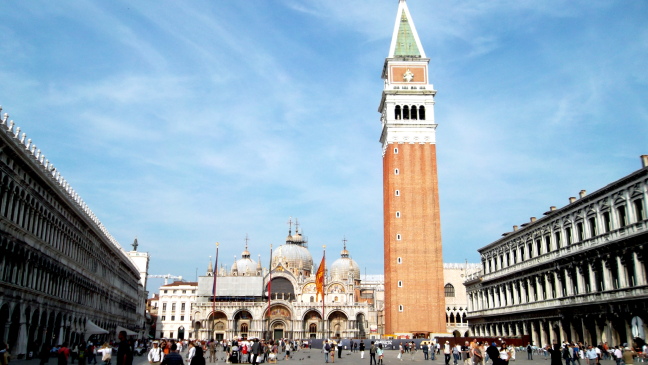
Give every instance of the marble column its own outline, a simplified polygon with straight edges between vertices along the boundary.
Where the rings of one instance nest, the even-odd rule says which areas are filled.
[[[635,282],[637,286],[646,285],[646,271],[645,262],[643,259],[643,255],[637,252],[632,252],[632,258],[634,262],[634,268]]]

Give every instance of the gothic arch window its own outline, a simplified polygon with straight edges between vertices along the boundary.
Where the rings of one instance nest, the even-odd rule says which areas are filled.
[[[409,106],[405,105],[404,107],[403,105],[403,118],[404,120],[408,120],[410,119],[409,110]]]
[[[316,333],[317,331],[317,325],[315,323],[311,323],[309,326],[309,332],[312,333]]]
[[[453,285],[449,283],[445,285],[445,297],[455,297],[455,289]]]
[[[247,333],[248,331],[248,324],[246,323],[242,323],[241,326],[241,332],[243,333]]]
[[[411,109],[411,118],[412,120],[416,120],[418,119],[418,115],[417,110],[418,110],[416,106],[412,106]]]
[[[425,120],[425,107],[423,106],[419,106],[419,119],[421,120]]]
[[[395,108],[395,119],[398,120],[402,119],[401,110],[401,109],[400,105],[396,105]]]

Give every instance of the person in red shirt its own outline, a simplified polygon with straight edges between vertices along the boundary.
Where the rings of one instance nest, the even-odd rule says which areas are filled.
[[[57,352],[58,356],[58,365],[67,365],[70,354],[70,350],[67,346],[67,342],[64,342]]]

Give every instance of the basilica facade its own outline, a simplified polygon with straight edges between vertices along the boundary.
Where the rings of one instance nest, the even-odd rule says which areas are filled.
[[[196,302],[194,306],[191,327],[195,338],[205,338],[226,339],[239,337],[280,338],[359,338],[369,336],[369,326],[375,323],[376,316],[373,295],[361,294],[360,268],[345,247],[326,272],[324,283],[324,299],[317,291],[316,276],[317,268],[308,247],[307,239],[298,232],[294,234],[289,233],[284,244],[273,250],[269,269],[263,269],[260,261],[254,261],[246,247],[240,259],[235,261],[229,270],[222,268],[214,270],[210,262],[206,275],[198,277]]]

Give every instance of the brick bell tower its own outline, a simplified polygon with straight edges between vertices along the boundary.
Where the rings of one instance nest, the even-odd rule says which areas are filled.
[[[445,302],[436,149],[434,110],[436,92],[428,78],[428,59],[425,54],[405,0],[400,0],[388,57],[385,61],[382,76],[384,84],[379,110],[381,114],[382,131],[380,139],[382,144],[383,162],[385,305],[385,334],[410,335],[447,332],[445,322]]]

